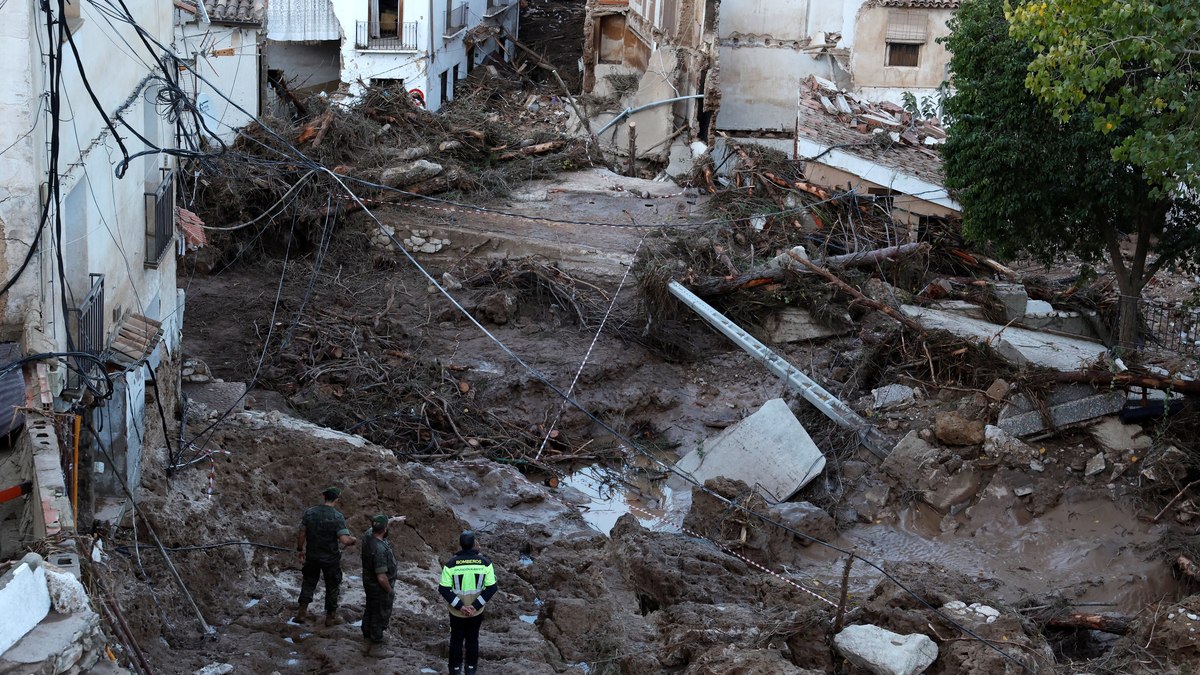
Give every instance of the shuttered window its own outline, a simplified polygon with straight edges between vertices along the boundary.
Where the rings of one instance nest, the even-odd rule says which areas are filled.
[[[927,42],[928,16],[926,12],[905,10],[889,10],[888,15],[888,23],[885,41],[889,43],[912,44],[923,44]]]

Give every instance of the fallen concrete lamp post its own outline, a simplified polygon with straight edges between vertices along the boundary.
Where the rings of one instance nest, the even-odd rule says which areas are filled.
[[[802,372],[676,281],[668,283],[668,290],[678,299],[698,314],[711,325],[766,366],[770,371],[781,377],[790,388],[840,426],[855,431],[862,445],[881,458],[886,457],[892,447],[892,442],[869,422]]]

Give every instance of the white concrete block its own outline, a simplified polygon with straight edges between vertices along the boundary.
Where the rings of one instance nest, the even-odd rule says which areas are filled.
[[[4,617],[0,624],[0,654],[4,653],[47,616],[50,608],[50,597],[47,586],[45,572],[38,557],[34,567],[24,561],[0,579],[0,617]]]
[[[969,340],[987,343],[1003,357],[1018,365],[1031,364],[1045,367],[1060,371],[1071,371],[1083,368],[1095,362],[1107,349],[1104,345],[1082,339],[1050,334],[1026,329],[1002,325],[955,315],[932,309],[908,305],[903,305],[902,311],[919,322],[926,329],[944,330]]]
[[[826,460],[809,435],[782,399],[773,399],[766,402],[758,411],[705,442],[702,447],[688,454],[677,463],[677,467],[701,481],[720,476],[741,481],[760,490],[763,496],[776,502],[785,501],[818,475],[825,466]]]

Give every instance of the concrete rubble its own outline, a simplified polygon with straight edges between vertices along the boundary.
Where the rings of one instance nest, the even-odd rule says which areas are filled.
[[[1033,365],[1060,371],[1072,371],[1087,367],[1097,362],[1108,350],[1101,344],[1074,337],[1062,336],[1011,326],[1004,326],[939,310],[909,305],[904,305],[901,310],[929,330],[944,330],[965,339],[990,345],[996,352],[1016,365]]]
[[[1067,425],[1115,414],[1126,406],[1127,396],[1123,391],[1111,391],[1096,393],[1092,387],[1085,385],[1073,385],[1060,388],[1051,393],[1045,400],[1050,426],[1048,426],[1041,410],[1036,409],[1024,396],[1018,396],[1000,411],[997,425],[1006,432],[1017,437],[1032,435],[1046,430],[1051,427],[1060,428]]]
[[[853,625],[845,628],[834,637],[834,645],[845,658],[856,666],[876,675],[916,675],[925,671],[938,657],[938,647],[929,637],[922,634],[901,635],[875,625]]]
[[[678,469],[702,481],[722,477],[741,481],[760,490],[769,499],[776,502],[784,501],[817,476],[825,468],[825,458],[783,399],[773,399],[766,402],[758,411],[705,442],[700,447],[684,456],[676,465]]]

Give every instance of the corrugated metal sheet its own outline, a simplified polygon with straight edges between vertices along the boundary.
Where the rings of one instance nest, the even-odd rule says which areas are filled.
[[[17,411],[14,416],[15,408],[25,405],[25,381],[23,368],[17,368],[0,379],[0,435],[5,435],[24,424],[24,413]],[[0,343],[0,367],[13,362],[22,357],[19,345],[14,342]]]

